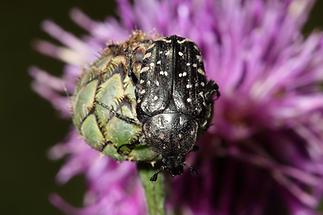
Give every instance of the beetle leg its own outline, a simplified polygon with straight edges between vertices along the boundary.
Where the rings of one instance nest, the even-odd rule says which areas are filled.
[[[116,117],[130,124],[134,124],[140,126],[142,125],[139,123],[134,119],[127,116],[121,114],[110,108],[105,104],[101,103],[102,102],[97,101],[97,104],[103,107],[104,108],[105,108],[115,115]]]
[[[217,100],[215,99],[219,98],[220,94],[218,85],[213,81],[211,79],[207,84],[205,89],[206,89],[205,97],[210,101],[212,99],[213,95],[214,95],[214,96],[213,100]]]
[[[195,168],[192,166],[190,166],[189,169],[191,175],[194,176],[198,176],[199,175],[199,171]]]
[[[155,173],[150,179],[150,181],[156,181],[158,177],[158,174],[160,172]]]
[[[199,146],[195,145],[194,145],[191,151],[193,152],[197,152],[199,150]]]
[[[118,118],[128,123],[133,124],[140,126],[141,124],[137,122],[136,121],[135,119],[128,117],[124,115],[118,113],[112,110],[110,111]]]
[[[154,175],[151,176],[150,181],[156,181],[158,177],[158,174],[163,170],[162,169],[158,170],[155,174],[154,172]]]
[[[128,73],[130,78],[131,78],[134,84],[137,85],[138,83],[138,79],[134,72],[133,73],[132,71]]]

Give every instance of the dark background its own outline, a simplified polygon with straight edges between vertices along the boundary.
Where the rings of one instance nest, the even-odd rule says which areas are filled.
[[[40,55],[31,49],[31,43],[35,38],[50,39],[47,35],[42,32],[39,27],[42,20],[50,18],[67,30],[79,35],[85,33],[70,21],[68,14],[70,9],[75,5],[94,18],[102,21],[107,15],[116,15],[114,9],[115,5],[113,1],[94,0],[88,1],[76,0],[54,1],[32,0],[27,1],[9,0],[0,0],[0,87],[0,130],[1,134],[0,163],[0,214],[17,215],[43,215],[62,214],[48,203],[48,193],[59,192],[70,202],[76,205],[81,205],[84,183],[81,177],[72,180],[67,186],[59,187],[54,183],[54,177],[62,162],[52,162],[47,159],[47,152],[50,147],[64,138],[69,128],[69,122],[60,119],[51,106],[31,91],[30,85],[31,79],[27,73],[28,67],[33,64],[59,75],[62,70],[62,63]],[[318,1],[311,15],[309,22],[303,32],[307,33],[323,26],[323,1]]]

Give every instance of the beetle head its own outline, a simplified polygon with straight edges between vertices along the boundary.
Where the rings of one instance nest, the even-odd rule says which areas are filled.
[[[184,161],[184,157],[181,155],[169,155],[167,156],[163,156],[162,160],[161,161],[161,169],[153,175],[150,179],[152,181],[156,181],[157,179],[158,174],[162,171],[166,170],[167,171],[173,176],[180,175],[183,173],[184,169],[184,165],[185,165]]]
[[[169,171],[169,173],[173,176],[177,175],[181,175],[183,173],[184,165],[184,159],[182,155],[173,156],[171,155],[172,156],[167,156],[163,157],[162,162],[162,168]]]

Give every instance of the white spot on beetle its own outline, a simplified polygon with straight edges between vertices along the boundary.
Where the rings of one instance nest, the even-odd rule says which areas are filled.
[[[205,85],[205,83],[203,82],[201,82],[201,86],[204,87]]]
[[[171,43],[171,40],[167,40],[166,37],[160,37],[162,38],[158,38],[157,41],[162,41],[167,43]]]
[[[187,76],[187,73],[185,72],[183,72],[183,77]]]
[[[159,51],[159,54],[162,54],[163,52],[164,51]]]
[[[192,85],[191,84],[187,84],[186,87],[186,88],[190,89],[188,88],[192,88]]]
[[[151,82],[148,80],[147,83],[147,85],[150,85]]]
[[[205,120],[202,125],[202,127],[205,127],[207,125],[208,121],[206,120]]]
[[[165,70],[164,75],[167,76],[168,74],[167,70],[166,72]]]
[[[167,56],[171,53],[168,51],[167,51],[165,52],[165,56]]]
[[[184,44],[182,43],[186,42],[185,38],[184,40],[177,40],[178,45],[179,44]]]
[[[177,136],[180,138],[182,138],[182,135],[180,134]]]
[[[193,100],[191,98],[187,98],[187,102],[191,103],[190,102]]]
[[[150,63],[150,67],[154,67],[156,65],[153,63],[154,62]]]
[[[160,82],[156,80],[155,82],[156,86],[157,86],[161,85],[158,83]]]
[[[145,54],[143,59],[145,59],[151,57],[152,53],[150,52],[149,52]]]
[[[154,43],[150,45],[147,49],[147,50],[151,49],[156,45]]]
[[[183,118],[183,117],[180,116],[180,117],[179,121],[180,125],[184,125],[184,121],[185,122]]]
[[[170,38],[168,41],[166,38],[162,38],[161,40],[167,43],[171,43],[171,42]]]
[[[181,73],[180,72],[178,76],[181,77],[184,75]]]
[[[161,60],[157,61],[157,64],[160,65],[161,64]]]
[[[202,57],[200,55],[196,55],[197,60],[200,62],[202,61]]]
[[[158,100],[158,96],[154,96],[153,100],[156,101]]]
[[[160,71],[160,75],[164,75],[164,71]]]
[[[197,72],[203,75],[205,75],[205,72],[200,68],[198,68]]]
[[[179,57],[180,56],[183,56],[183,53],[182,52],[178,52]]]
[[[197,67],[197,64],[195,64],[191,65],[195,68]]]
[[[149,70],[149,67],[143,67],[140,72],[141,73],[145,72]]]
[[[160,126],[164,127],[163,117],[159,116],[161,117],[158,117],[158,122]]]
[[[165,138],[165,134],[164,133],[160,133],[159,136],[160,139],[164,139]]]
[[[189,66],[192,64],[188,63],[185,65]]]
[[[145,94],[146,90],[145,92],[145,89],[144,89],[140,91],[140,94]]]
[[[145,82],[142,78],[140,81],[140,84],[143,84]]]

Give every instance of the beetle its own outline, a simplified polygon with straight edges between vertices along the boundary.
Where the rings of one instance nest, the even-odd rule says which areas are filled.
[[[151,177],[150,181],[155,181],[160,171],[167,170],[172,176],[179,175],[183,173],[185,158],[188,153],[195,150],[196,146],[197,137],[208,128],[211,119],[213,108],[213,96],[219,96],[218,86],[214,81],[206,79],[203,62],[200,50],[195,43],[188,39],[174,35],[167,37],[162,37],[153,41],[153,42],[146,50],[141,65],[141,69],[138,76],[138,80],[133,80],[136,82],[137,116],[142,125],[142,135],[141,142],[150,146],[157,153],[161,155],[160,164],[160,170]]]

